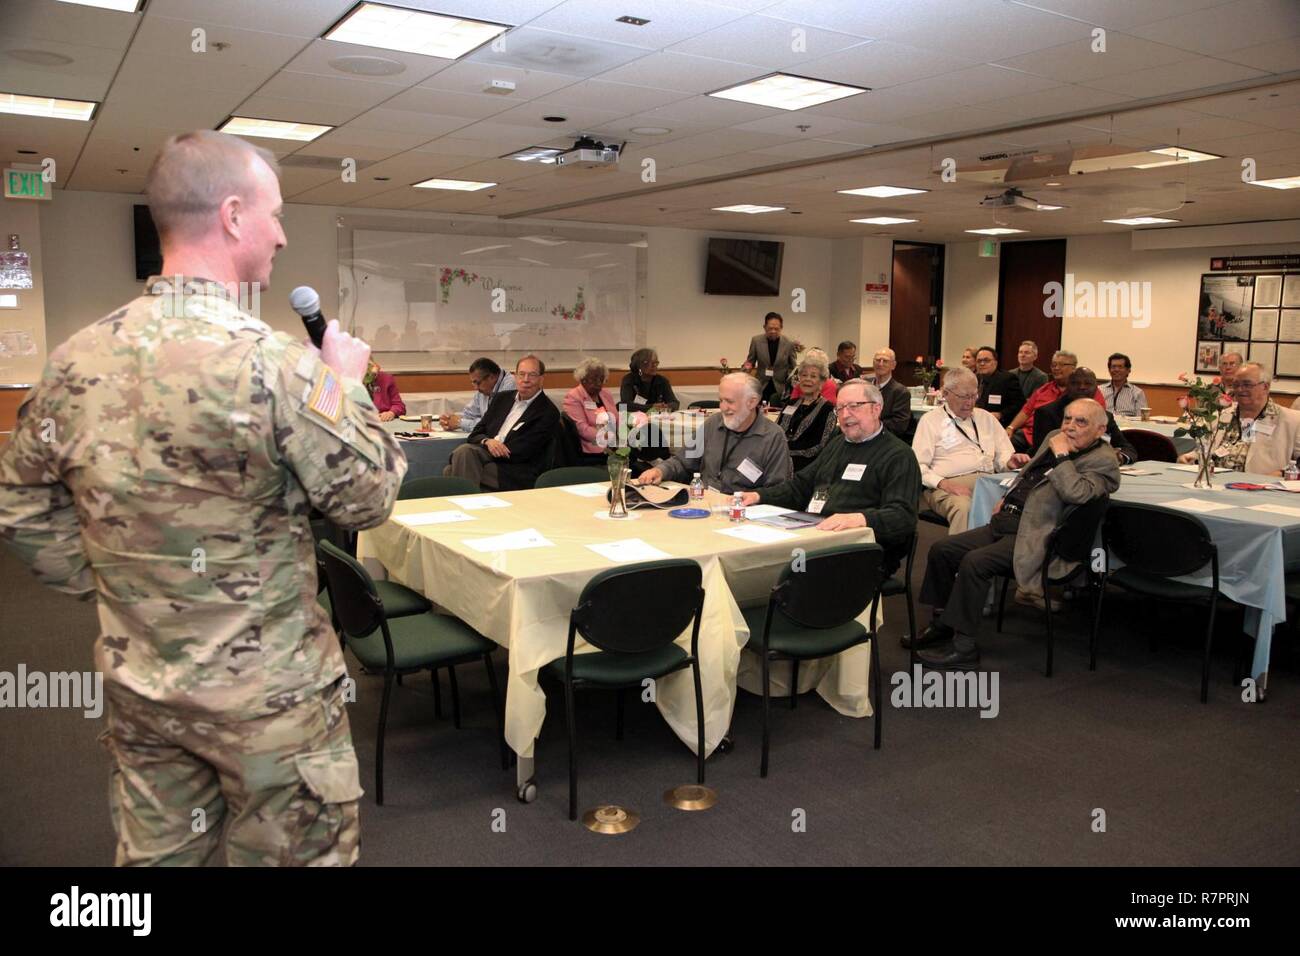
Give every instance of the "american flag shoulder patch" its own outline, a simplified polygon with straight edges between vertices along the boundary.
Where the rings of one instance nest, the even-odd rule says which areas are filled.
[[[307,409],[333,424],[337,423],[341,415],[343,395],[342,386],[333,370],[326,366],[323,367],[317,380],[312,388],[307,404]]]

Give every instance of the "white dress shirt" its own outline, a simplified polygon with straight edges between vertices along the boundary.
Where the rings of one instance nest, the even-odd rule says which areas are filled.
[[[504,442],[509,433],[524,414],[531,403],[541,394],[540,389],[532,398],[525,400],[517,397],[510,411],[497,434],[494,436],[496,440]]]
[[[1143,407],[1149,407],[1144,391],[1139,387],[1127,382],[1117,391],[1112,382],[1107,382],[1099,387],[1105,401],[1105,406],[1107,410],[1115,414],[1129,417],[1138,418]]]
[[[1003,427],[993,415],[984,409],[974,408],[970,418],[963,420],[954,415],[942,404],[928,412],[918,422],[912,446],[918,462],[924,487],[934,490],[942,479],[973,473],[991,473],[1005,469],[1015,451]]]

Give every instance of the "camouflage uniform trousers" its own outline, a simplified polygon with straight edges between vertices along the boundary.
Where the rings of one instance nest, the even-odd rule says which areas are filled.
[[[204,865],[214,859],[225,823],[229,866],[346,866],[355,864],[359,850],[359,798],[363,793],[340,681],[288,710],[256,719],[223,723],[158,706],[119,687],[108,687],[108,729],[101,739],[114,759],[110,782],[110,808],[118,839],[115,865]]]

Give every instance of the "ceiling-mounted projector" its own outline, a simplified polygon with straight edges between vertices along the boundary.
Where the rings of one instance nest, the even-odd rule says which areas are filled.
[[[618,145],[607,145],[586,135],[581,135],[570,149],[558,154],[554,161],[556,165],[562,168],[596,169],[617,167],[622,147]]]
[[[987,208],[996,208],[1017,207],[1035,211],[1039,209],[1040,203],[1036,200],[1025,196],[1019,189],[1011,188],[1002,193],[988,196],[981,200],[980,205]]]

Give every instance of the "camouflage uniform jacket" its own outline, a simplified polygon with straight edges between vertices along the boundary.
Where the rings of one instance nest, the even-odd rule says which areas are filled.
[[[342,528],[369,528],[386,520],[406,469],[405,454],[381,426],[363,384],[340,379],[313,351],[241,310],[221,284],[199,279],[154,279],[148,281],[144,295],[74,335],[51,354],[40,382],[25,399],[11,443],[0,457],[0,540],[5,540],[48,586],[79,595],[97,594],[100,629],[94,661],[107,680],[157,703],[229,722],[287,710],[346,673],[339,642],[316,600],[316,563],[308,515],[313,505]]]

